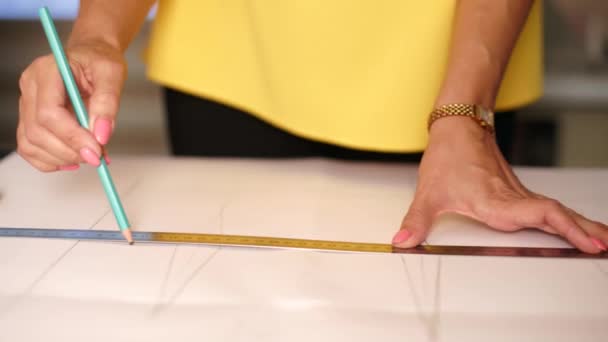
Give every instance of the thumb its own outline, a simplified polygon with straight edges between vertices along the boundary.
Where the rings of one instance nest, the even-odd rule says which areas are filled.
[[[120,95],[124,79],[124,68],[120,63],[104,62],[98,64],[93,70],[92,91],[89,100],[89,105],[90,127],[97,141],[103,146],[108,143],[112,134],[115,123],[115,119],[119,106]]]
[[[414,200],[402,222],[400,230],[395,235],[393,238],[392,243],[395,247],[404,248],[411,248],[418,245],[425,240],[432,225],[434,215],[430,207],[425,205],[420,201]]]

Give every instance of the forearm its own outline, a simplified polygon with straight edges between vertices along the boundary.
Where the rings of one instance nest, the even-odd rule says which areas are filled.
[[[68,46],[76,45],[93,41],[100,41],[122,51],[126,50],[128,46],[138,32],[155,0],[138,0],[134,1],[116,0],[81,0],[78,15],[68,42]]]
[[[456,11],[449,59],[443,83],[435,104],[437,106],[450,103],[465,103],[478,104],[493,109],[500,84],[514,45],[530,10],[533,0],[459,0]]]

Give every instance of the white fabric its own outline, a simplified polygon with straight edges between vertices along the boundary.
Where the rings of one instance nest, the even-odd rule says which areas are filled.
[[[608,334],[608,260],[589,260],[359,254],[193,246],[179,246],[0,238],[0,341],[379,341],[383,340],[432,341],[605,341]],[[389,243],[413,196],[416,172],[415,166],[311,160],[270,161],[203,159],[138,158],[115,157],[110,168],[134,230],[244,234]],[[0,163],[0,227],[17,227],[117,229],[95,171],[87,166],[76,172],[40,174],[14,154]],[[608,223],[608,170],[517,169],[519,176],[536,191],[555,197],[592,218]],[[531,230],[509,234],[496,232],[469,220],[448,215],[437,224],[427,242],[434,244],[531,246],[569,246],[561,239]]]

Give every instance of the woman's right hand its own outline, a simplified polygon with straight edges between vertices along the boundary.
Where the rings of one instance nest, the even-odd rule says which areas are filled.
[[[84,162],[98,167],[103,151],[102,146],[108,143],[113,130],[118,109],[121,90],[126,76],[126,64],[121,51],[100,41],[70,46],[67,50],[68,59],[89,115],[89,130],[81,128],[74,114],[62,80],[52,55],[41,56],[28,66],[22,74],[19,83],[21,94],[19,102],[19,122],[17,130],[17,152],[34,167],[43,172],[78,169],[80,163]]]

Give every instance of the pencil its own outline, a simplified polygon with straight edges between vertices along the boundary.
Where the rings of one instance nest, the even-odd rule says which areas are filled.
[[[46,6],[39,9],[39,14],[42,25],[57,65],[76,115],[78,121],[83,128],[89,129],[88,115],[72,73],[65,53],[57,32],[50,12]],[[129,244],[133,244],[133,240],[129,222],[115,187],[106,162],[104,158],[101,158],[97,171],[120,230],[122,234]]]

